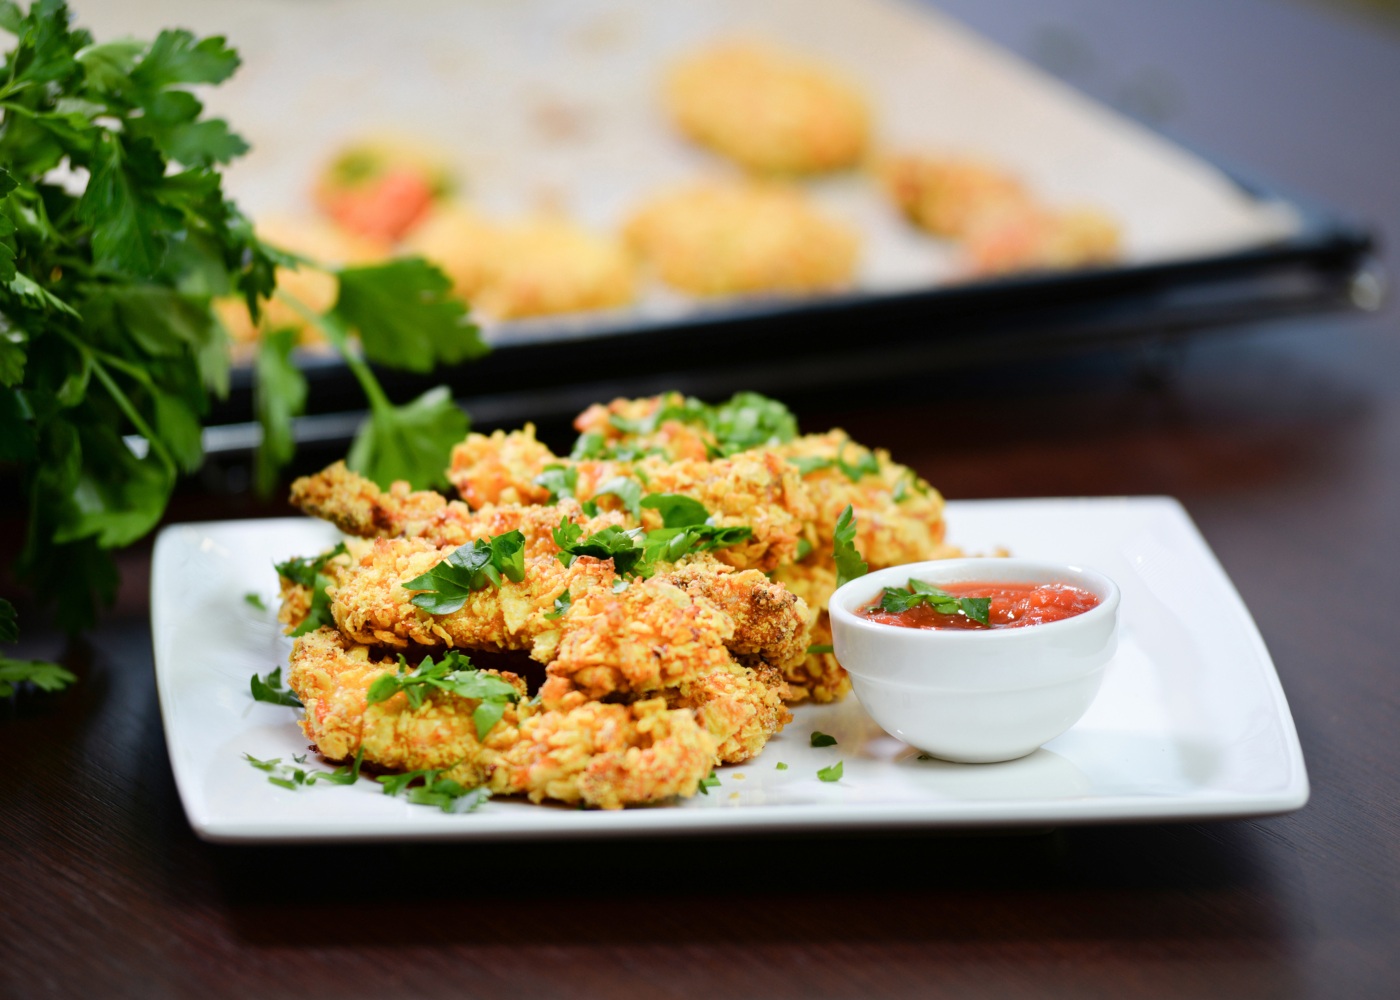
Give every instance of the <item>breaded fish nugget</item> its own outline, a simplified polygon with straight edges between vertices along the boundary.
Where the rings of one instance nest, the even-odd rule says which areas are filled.
[[[851,282],[857,262],[858,240],[853,230],[820,214],[800,191],[787,187],[760,183],[711,183],[699,184],[653,198],[634,214],[624,229],[628,244],[653,267],[662,281],[681,291],[703,296],[769,293],[801,293],[839,288]]]
[[[680,59],[668,76],[665,93],[667,107],[675,123],[691,139],[756,172],[811,173],[851,167],[864,156],[869,142],[871,114],[864,98],[855,86],[822,65],[765,45],[727,41]]]
[[[963,240],[992,219],[1029,207],[1033,202],[1030,192],[1015,176],[987,162],[964,156],[925,154],[901,154],[887,157],[879,168],[885,191],[909,220],[935,236]]]
[[[716,759],[716,742],[690,709],[670,710],[661,698],[628,705],[587,702],[564,712],[540,710],[525,700],[525,685],[513,674],[484,671],[512,684],[518,695],[484,737],[478,734],[473,714],[480,701],[432,689],[416,709],[402,692],[371,706],[366,696],[375,680],[398,670],[394,659],[375,657],[367,647],[349,642],[334,629],[324,628],[300,637],[293,647],[287,683],[305,705],[301,728],[327,758],[346,761],[360,754],[365,762],[398,771],[444,769],[446,777],[471,787],[484,785],[497,794],[522,794],[537,802],[546,799],[611,809],[693,795]]]
[[[1118,224],[1107,214],[1094,208],[1084,207],[1059,210],[1028,206],[1023,210],[1006,213],[976,228],[965,244],[965,269],[970,275],[988,275],[1030,270],[1054,270],[1112,263],[1121,256],[1121,236]]]

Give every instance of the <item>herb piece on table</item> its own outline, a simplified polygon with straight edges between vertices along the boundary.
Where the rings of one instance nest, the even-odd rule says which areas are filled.
[[[250,686],[252,697],[257,701],[299,708],[304,707],[296,695],[282,685],[281,670],[279,666],[264,677],[259,677],[256,673],[250,677]]]
[[[405,694],[412,709],[419,709],[423,704],[429,690],[438,690],[480,702],[472,715],[479,739],[483,739],[501,718],[507,705],[519,700],[519,693],[512,685],[498,676],[474,668],[467,654],[452,649],[435,663],[431,657],[424,658],[416,670],[410,667],[404,657],[400,654],[397,672],[381,675],[370,685],[366,698],[368,704],[378,704],[401,692]]]
[[[499,588],[503,577],[517,583],[524,579],[524,536],[518,529],[501,535],[473,541],[458,548],[427,572],[403,583],[402,588],[418,591],[410,600],[413,604],[435,615],[449,614],[461,609],[469,595],[488,586]]]
[[[924,603],[940,614],[961,614],[983,625],[989,625],[990,598],[984,597],[961,598],[952,596],[928,583],[910,578],[907,588],[885,588],[882,592],[879,601],[869,608],[897,614]]]
[[[817,773],[818,778],[824,782],[835,782],[840,780],[843,775],[843,761],[838,761],[835,765],[820,769]]]
[[[775,769],[780,771],[789,769],[786,763],[779,761],[776,765]]]
[[[853,507],[848,504],[840,515],[834,529],[833,553],[837,572],[837,587],[843,585],[847,582],[865,575],[868,571],[868,565],[854,546],[856,531]]]
[[[833,736],[817,731],[812,731],[810,738],[810,745],[813,747],[827,747],[837,745],[837,741]]]
[[[22,660],[0,656],[0,697],[10,697],[17,689],[17,685],[28,683],[42,690],[51,692],[59,690],[76,680],[75,676],[57,663],[39,660]],[[17,612],[8,600],[0,599],[0,643],[17,643],[19,634]]]
[[[709,795],[709,788],[716,788],[720,786],[721,782],[715,771],[712,769],[709,774],[698,783],[698,789],[701,794]]]

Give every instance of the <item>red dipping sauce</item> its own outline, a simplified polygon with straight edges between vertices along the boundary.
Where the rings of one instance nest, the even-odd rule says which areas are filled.
[[[990,597],[989,625],[984,625],[962,614],[946,614],[936,611],[924,602],[897,613],[882,610],[877,600],[855,612],[858,616],[878,623],[912,628],[978,630],[1013,628],[1054,622],[1082,614],[1101,603],[1099,598],[1088,591],[1063,583],[970,582],[935,585],[944,592],[957,598]]]

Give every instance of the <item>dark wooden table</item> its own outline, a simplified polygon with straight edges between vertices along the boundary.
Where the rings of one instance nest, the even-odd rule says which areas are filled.
[[[953,498],[1166,493],[1182,499],[1235,581],[1270,647],[1295,717],[1312,779],[1313,800],[1296,815],[1254,821],[1077,828],[1032,835],[808,837],[515,845],[233,848],[195,839],[176,798],[156,702],[144,592],[147,555],[130,552],[120,605],[84,644],[64,649],[54,635],[32,634],[28,653],[63,655],[82,677],[70,694],[0,708],[0,995],[97,997],[552,996],[584,997],[1243,996],[1387,997],[1400,995],[1400,669],[1400,614],[1400,336],[1393,307],[1369,316],[1301,321],[1199,340],[1174,361],[1145,368],[1123,354],[898,386],[882,402],[830,400],[802,407],[804,426],[844,425],[860,439],[885,443]],[[1281,1],[1156,4],[1074,0],[1038,4],[957,0],[953,12],[1100,97],[1156,121],[1179,137],[1400,234],[1400,35]],[[244,501],[182,498],[175,519],[267,512]],[[934,433],[949,421],[980,428],[978,435]]]

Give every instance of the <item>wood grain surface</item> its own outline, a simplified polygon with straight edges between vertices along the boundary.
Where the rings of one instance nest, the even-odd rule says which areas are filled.
[[[1387,997],[1400,995],[1400,769],[1397,765],[1400,627],[1400,324],[1390,306],[1375,314],[1260,327],[1142,356],[1116,354],[891,383],[882,396],[801,400],[803,426],[843,425],[859,439],[884,444],[952,498],[1163,493],[1183,500],[1251,608],[1276,663],[1302,739],[1314,795],[1302,812],[1260,821],[1075,828],[1011,835],[825,836],[447,846],[236,848],[201,844],[189,830],[174,789],[154,688],[144,588],[148,551],[126,553],[124,594],[114,614],[78,646],[31,634],[25,653],[61,655],[82,680],[70,693],[0,704],[0,997],[794,997]],[[1160,4],[1062,0],[1040,3],[950,2],[952,12],[1105,100],[1151,110],[1172,133],[1374,222],[1390,238],[1400,237],[1399,39],[1292,4],[1254,0]],[[171,509],[172,520],[281,512],[246,501],[186,496]]]

